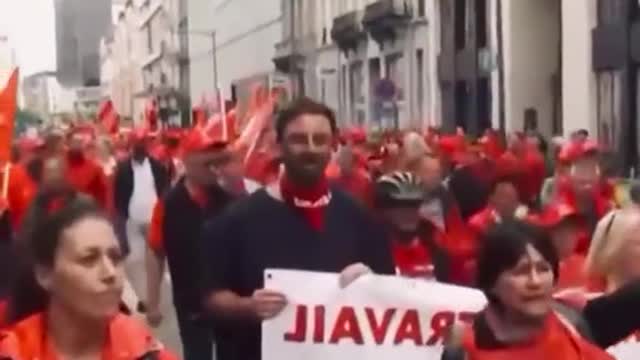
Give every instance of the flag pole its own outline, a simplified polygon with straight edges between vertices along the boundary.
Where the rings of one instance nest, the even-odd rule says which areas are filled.
[[[10,178],[11,164],[12,163],[8,162],[4,165],[3,174],[1,194],[3,199],[6,200],[8,199],[8,191]]]
[[[222,89],[219,85],[218,88],[219,108],[221,112],[222,126],[222,136],[224,142],[228,141],[228,133],[229,135],[228,129],[225,97]]]

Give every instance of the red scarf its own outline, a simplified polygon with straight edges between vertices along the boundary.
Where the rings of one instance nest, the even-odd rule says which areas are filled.
[[[325,221],[325,211],[330,199],[330,194],[327,179],[323,176],[315,185],[307,187],[293,183],[285,174],[280,181],[280,188],[283,200],[289,206],[297,212],[301,214],[308,223],[314,230],[319,231],[323,229]]]

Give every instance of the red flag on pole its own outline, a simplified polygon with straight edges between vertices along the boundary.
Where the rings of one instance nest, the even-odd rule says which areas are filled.
[[[152,99],[149,99],[145,107],[144,114],[144,127],[150,132],[155,132],[158,127],[158,111],[156,101]]]
[[[120,118],[115,109],[112,100],[104,100],[99,106],[97,113],[98,121],[103,127],[106,132],[110,134],[116,134],[119,130]]]
[[[11,157],[11,147],[15,123],[15,116],[17,108],[17,96],[19,71],[16,67],[13,71],[5,87],[0,92],[0,163],[6,163],[10,161]]]

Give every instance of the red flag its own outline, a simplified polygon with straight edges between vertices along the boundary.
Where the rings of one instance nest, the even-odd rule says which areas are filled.
[[[99,106],[97,113],[98,121],[103,127],[106,132],[110,134],[116,134],[119,128],[120,118],[115,109],[112,100],[104,100]]]
[[[145,107],[144,114],[144,126],[149,132],[153,132],[157,130],[158,126],[158,111],[156,101],[152,99],[148,101]]]
[[[17,95],[19,71],[17,67],[12,73],[4,89],[0,90],[0,163],[5,163],[11,160],[11,147],[15,123],[15,117],[17,105]]]
[[[193,107],[192,112],[193,120],[195,128],[199,129],[203,129],[206,127],[206,123],[207,121],[205,112],[203,108],[201,107]]]
[[[232,142],[236,139],[237,135],[235,130],[236,128],[236,123],[235,110],[230,110],[224,118],[217,114],[212,115],[207,123],[205,131],[210,133],[217,138],[221,139],[225,142]]]

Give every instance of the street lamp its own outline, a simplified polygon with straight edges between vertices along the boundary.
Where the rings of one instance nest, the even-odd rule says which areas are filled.
[[[212,53],[213,77],[214,85],[214,89],[218,90],[218,75],[217,52],[217,38],[216,29],[211,31],[179,31],[178,34],[184,34],[188,35],[205,37],[209,37],[211,41]]]

